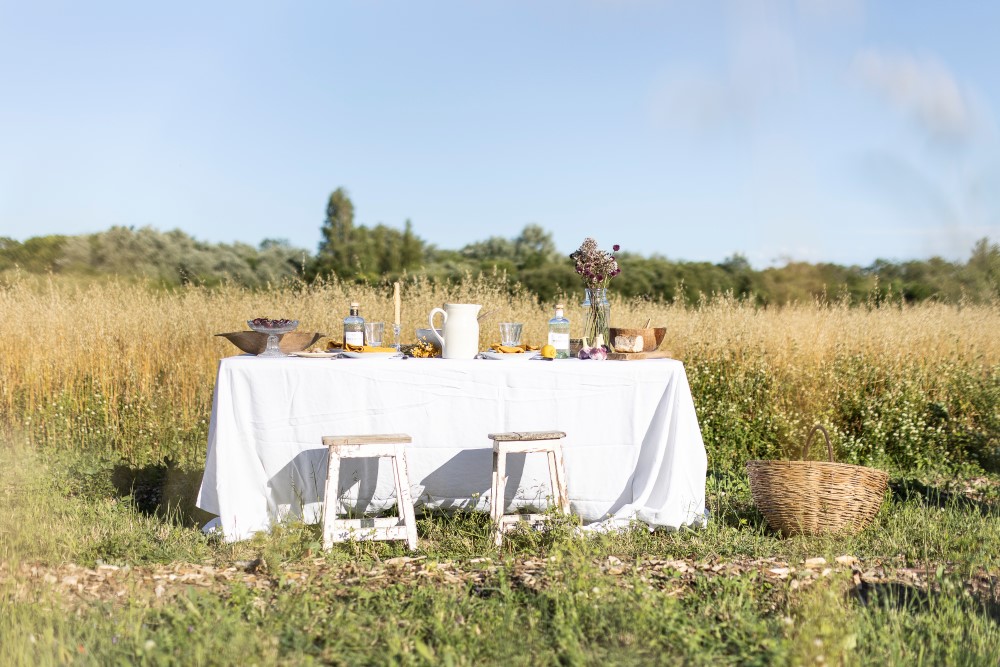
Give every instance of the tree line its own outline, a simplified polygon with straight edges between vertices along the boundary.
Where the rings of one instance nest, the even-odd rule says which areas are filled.
[[[455,281],[480,272],[492,272],[548,301],[580,291],[582,285],[569,259],[557,251],[551,234],[538,225],[529,223],[513,238],[493,236],[457,249],[441,249],[422,240],[407,219],[401,229],[381,224],[370,226],[355,224],[353,203],[344,188],[337,188],[328,199],[317,252],[294,247],[280,239],[266,239],[258,245],[199,242],[181,230],[162,232],[152,228],[113,227],[106,231],[76,236],[52,235],[29,238],[23,242],[0,236],[0,275],[15,271],[97,277],[112,275],[148,280],[167,287],[191,283],[212,286],[228,280],[255,289],[286,280],[312,281],[322,279],[376,283],[416,274],[440,281]],[[900,262],[879,260],[866,267],[796,262],[755,271],[743,255],[734,255],[719,263],[675,261],[662,256],[623,252],[617,255],[622,272],[611,285],[621,296],[693,303],[704,297],[727,292],[765,306],[824,298],[858,303],[894,299],[913,303],[930,299],[948,303],[1000,301],[1000,244],[982,238],[974,245],[966,262],[953,262],[938,257]]]

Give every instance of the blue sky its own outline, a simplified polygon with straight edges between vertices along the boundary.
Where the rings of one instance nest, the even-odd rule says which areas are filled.
[[[796,260],[867,265],[877,258],[967,257],[976,238],[1000,239],[1000,45],[1000,3],[976,0],[887,2],[823,0],[701,2],[632,0],[409,2],[216,2],[206,3],[0,2],[0,237],[87,233],[118,225],[182,229],[202,240],[251,243],[276,237],[315,251],[329,193],[340,185],[350,191],[359,224],[413,225],[418,235],[441,248],[453,248],[494,235],[513,237],[529,222],[543,226],[567,254],[586,236],[648,255],[715,263],[738,251],[758,267]]]

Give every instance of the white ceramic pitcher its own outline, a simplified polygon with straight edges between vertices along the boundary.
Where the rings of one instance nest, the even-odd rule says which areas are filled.
[[[444,308],[434,308],[430,313],[428,319],[432,334],[441,343],[442,357],[448,359],[470,359],[475,358],[479,351],[479,333],[478,314],[482,306],[478,304],[444,304]],[[443,336],[438,334],[434,322],[434,315],[440,312],[443,318]]]

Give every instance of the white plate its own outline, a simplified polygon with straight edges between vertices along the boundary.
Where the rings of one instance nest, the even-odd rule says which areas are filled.
[[[514,360],[523,361],[536,358],[540,353],[536,351],[531,351],[520,353],[503,353],[490,350],[482,352],[481,356],[486,359],[503,360]]]
[[[341,351],[321,352],[310,352],[301,351],[290,353],[294,356],[309,358],[334,358],[341,355]]]
[[[398,354],[395,352],[359,352],[345,351],[341,353],[344,357],[360,359],[374,359],[379,358],[384,359],[393,357]]]

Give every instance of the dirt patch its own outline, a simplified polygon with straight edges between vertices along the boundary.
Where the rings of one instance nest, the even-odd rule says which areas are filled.
[[[56,566],[26,563],[15,566],[0,562],[0,587],[17,601],[34,602],[47,592],[56,592],[69,606],[99,602],[122,603],[142,598],[153,604],[170,599],[198,588],[225,596],[234,584],[262,592],[317,585],[338,596],[351,597],[360,589],[374,589],[396,584],[466,586],[473,595],[488,596],[495,592],[498,571],[503,569],[512,586],[536,592],[562,585],[563,571],[556,563],[542,559],[504,561],[488,558],[437,561],[418,556],[393,558],[380,563],[331,563],[321,557],[272,569],[259,560],[222,567],[187,563],[137,567],[102,565],[87,567],[70,563]],[[820,557],[792,563],[775,559],[696,560],[650,558],[626,563],[613,556],[591,565],[623,588],[648,587],[670,596],[683,595],[699,577],[757,577],[761,582],[801,589],[830,576],[850,574],[853,584],[852,594],[865,605],[884,592],[893,590],[915,598],[939,591],[941,581],[952,574],[947,567],[903,568],[867,567],[852,556],[843,556],[830,563]],[[1000,574],[979,570],[962,579],[964,587],[987,607],[988,613],[1000,615]]]

